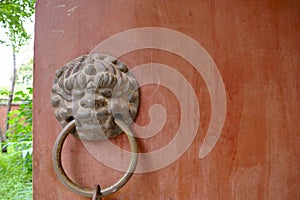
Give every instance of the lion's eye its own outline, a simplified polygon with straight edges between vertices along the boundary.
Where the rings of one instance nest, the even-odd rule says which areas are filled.
[[[97,99],[95,99],[95,108],[99,108],[105,106],[106,102],[105,99],[101,98]]]

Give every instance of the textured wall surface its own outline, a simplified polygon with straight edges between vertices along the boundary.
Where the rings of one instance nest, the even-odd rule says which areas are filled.
[[[181,32],[191,37],[203,46],[216,63],[224,82],[227,99],[227,114],[222,134],[216,145],[209,155],[203,159],[198,159],[198,152],[207,131],[211,113],[211,103],[206,85],[202,78],[190,64],[178,56],[164,51],[146,49],[128,53],[120,58],[130,69],[140,64],[152,62],[163,63],[179,71],[193,87],[198,98],[200,109],[200,124],[197,135],[188,150],[174,163],[158,171],[135,175],[123,189],[112,197],[105,199],[167,199],[171,200],[192,199],[227,200],[238,199],[247,200],[260,199],[281,200],[300,199],[300,104],[300,4],[298,0],[242,1],[238,0],[223,1],[195,0],[177,1],[135,0],[114,1],[106,0],[39,0],[36,6],[34,88],[34,176],[34,199],[86,199],[71,192],[61,184],[54,173],[51,163],[51,151],[61,127],[54,117],[50,101],[51,86],[55,71],[60,68],[67,62],[81,55],[89,53],[97,44],[112,35],[125,30],[141,27],[164,27]],[[164,126],[160,132],[151,138],[138,140],[140,152],[149,152],[164,146],[173,138],[180,122],[180,106],[175,95],[166,88],[155,85],[148,85],[141,88],[141,106],[136,120],[139,125],[145,125],[149,123],[148,113],[150,106],[156,103],[162,104],[166,109],[168,117]],[[75,181],[83,186],[92,187],[97,183],[106,186],[117,180],[122,173],[105,166],[93,158],[78,139],[68,136],[63,153],[63,163],[67,173]],[[125,149],[128,144],[126,137],[121,136],[114,139],[114,143]]]

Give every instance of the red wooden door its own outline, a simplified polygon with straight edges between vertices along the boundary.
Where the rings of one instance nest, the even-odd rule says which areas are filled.
[[[34,89],[34,199],[85,199],[68,190],[60,183],[53,170],[51,162],[51,152],[56,138],[61,128],[54,116],[50,101],[51,87],[55,71],[71,60],[81,55],[93,52],[98,45],[102,43],[98,50],[117,55],[123,55],[119,59],[135,72],[139,82],[144,84],[140,89],[141,101],[135,129],[140,137],[138,141],[141,157],[138,170],[123,189],[108,199],[174,199],[276,199],[280,200],[300,199],[300,142],[299,107],[300,39],[300,4],[296,0],[260,1],[216,1],[194,0],[183,1],[129,0],[124,1],[94,0],[38,0],[36,7]],[[99,183],[104,187],[114,183],[123,173],[103,162],[99,161],[83,143],[74,137],[69,136],[63,150],[63,164],[68,175],[77,183],[90,188]],[[119,136],[111,141],[116,145],[125,149],[129,147],[125,136]],[[117,34],[130,29],[132,35]],[[148,63],[153,63],[143,68],[137,67]],[[154,155],[147,160],[145,156],[149,154]],[[203,146],[202,152],[199,158],[199,149]],[[112,41],[107,39],[116,34]],[[109,41],[107,47],[102,41]],[[153,28],[132,30],[144,27]]]

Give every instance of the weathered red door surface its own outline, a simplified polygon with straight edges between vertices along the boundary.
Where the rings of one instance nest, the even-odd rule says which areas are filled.
[[[207,199],[211,200],[240,199],[244,200],[263,199],[293,200],[300,199],[300,108],[300,39],[300,4],[298,0],[249,1],[231,0],[227,1],[191,0],[182,1],[134,0],[115,1],[103,0],[39,0],[36,4],[34,90],[34,156],[33,165],[34,199],[86,199],[75,194],[63,186],[54,173],[51,162],[51,152],[57,136],[62,128],[55,118],[50,102],[51,86],[57,69],[78,56],[94,52],[97,45],[114,35],[119,33],[106,48],[106,53],[121,55],[119,59],[131,69],[140,83],[144,83],[140,89],[141,100],[135,127],[141,157],[138,170],[121,191],[106,199],[179,199]],[[86,187],[93,187],[98,183],[105,187],[115,182],[123,173],[100,161],[86,147],[82,142],[73,136],[68,136],[63,151],[63,167],[74,182]],[[128,141],[123,134],[111,141],[121,148],[128,149]],[[149,160],[142,160],[147,153],[156,155]],[[134,35],[121,35],[127,30],[131,30]],[[169,148],[174,140],[176,145]],[[153,63],[146,66],[140,66],[148,63]],[[165,147],[168,151],[162,152]],[[182,137],[179,141],[177,135]],[[101,151],[96,153],[101,156]]]

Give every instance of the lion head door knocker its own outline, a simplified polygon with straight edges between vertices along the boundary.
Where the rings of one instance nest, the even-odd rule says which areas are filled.
[[[130,127],[134,118],[138,111],[139,99],[138,85],[136,80],[130,73],[125,65],[114,57],[97,53],[81,56],[69,62],[61,69],[56,72],[52,88],[52,104],[56,118],[64,128],[59,135],[55,143],[53,151],[53,167],[58,177],[63,184],[77,194],[87,197],[95,196],[93,189],[84,189],[72,181],[66,174],[61,163],[61,152],[64,141],[70,133],[84,140],[89,140],[93,141],[113,138],[124,131],[129,141],[131,148],[131,161],[127,171],[120,180],[110,187],[102,189],[98,195],[99,198],[109,195],[117,191],[126,184],[134,172],[137,164],[137,145],[132,131]]]

